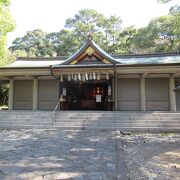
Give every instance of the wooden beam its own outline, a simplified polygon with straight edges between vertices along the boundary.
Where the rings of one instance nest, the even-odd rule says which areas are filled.
[[[146,78],[147,77],[149,73],[143,73],[142,76],[144,78]]]
[[[176,77],[180,76],[180,72],[177,72],[173,74],[172,77]]]

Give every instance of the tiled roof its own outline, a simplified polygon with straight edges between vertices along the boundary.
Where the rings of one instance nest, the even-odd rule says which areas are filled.
[[[30,58],[21,57],[16,60],[16,61],[11,64],[6,66],[7,67],[15,68],[18,67],[22,68],[25,67],[50,67],[51,65],[60,64],[64,62],[66,60],[62,60],[65,58],[63,57],[59,58],[61,57],[44,58],[34,58],[36,57]]]
[[[149,65],[153,64],[154,65],[158,64],[162,65],[163,64],[180,63],[180,54],[178,53],[167,53],[149,54],[145,54],[125,55],[110,55],[107,53],[96,44],[90,39],[88,39],[88,41],[75,53],[71,56],[70,57],[66,56],[52,57],[18,57],[16,61],[9,65],[5,66],[7,68],[28,68],[33,67],[31,68],[40,67],[51,67],[49,66],[58,67],[63,67],[64,65],[68,66],[71,61],[77,57],[81,53],[90,45],[94,48],[100,53],[102,57],[106,58],[112,62],[112,64],[118,64],[118,66],[125,65],[142,65],[144,64]],[[86,64],[86,66],[91,66],[90,64]],[[75,63],[73,66],[77,66],[78,67]],[[97,64],[97,66],[101,66],[99,65]]]
[[[113,57],[107,53],[102,49],[95,43],[90,39],[88,39],[84,45],[75,53],[66,60],[63,64],[68,64],[74,60],[85,50],[90,46],[97,51],[97,53],[101,55],[101,56],[109,61],[113,64],[119,63],[117,64],[121,63],[119,62]]]
[[[165,56],[143,56],[136,57],[138,56],[125,57],[127,58],[123,57],[116,59],[123,64],[137,64],[135,65],[142,64],[158,64],[175,63],[180,63],[180,55],[173,55],[169,56],[163,55]]]

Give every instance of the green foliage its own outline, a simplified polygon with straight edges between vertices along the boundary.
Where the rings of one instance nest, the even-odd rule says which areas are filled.
[[[61,56],[70,55],[70,53],[72,53],[76,51],[79,44],[77,40],[70,30],[62,30],[59,32],[50,33],[48,34],[39,29],[36,30],[27,32],[27,34],[21,38],[17,38],[13,41],[12,45],[9,49],[13,52],[20,50],[26,52],[27,56],[42,56],[46,57],[51,56],[49,57],[56,56]]]
[[[4,64],[4,59],[7,52],[6,46],[7,38],[6,40],[7,34],[7,33],[12,31],[15,27],[15,24],[11,16],[8,8],[9,2],[9,0],[0,0],[0,65]]]
[[[0,4],[3,5],[8,6],[10,2],[10,0],[0,0]]]
[[[179,17],[180,11],[180,5],[175,5],[171,7],[169,11],[171,15],[178,15]]]
[[[115,54],[129,54],[136,53],[136,48],[134,42],[133,42],[138,30],[136,29],[132,26],[130,27],[124,28],[118,36],[117,43],[117,49],[115,49]]]
[[[103,23],[104,18],[103,14],[101,14],[94,10],[88,9],[82,9],[76,14],[75,14],[74,18],[70,18],[66,20],[65,27],[72,30],[75,36],[81,41],[85,41],[87,37],[88,34],[91,33],[95,34],[99,32],[102,26],[102,21]]]
[[[99,44],[103,48],[109,52],[114,54],[117,43],[117,40],[121,31],[121,24],[122,22],[120,18],[115,16],[112,16],[108,18],[104,17],[104,15],[97,12],[94,10],[85,9],[81,10],[72,18],[67,19],[65,26],[68,29],[62,29],[61,31],[57,32],[50,33],[48,34],[39,29],[32,31],[27,32],[27,34],[21,38],[17,38],[14,40],[10,49],[13,52],[17,50],[22,50],[26,52],[28,56],[61,56],[70,55],[78,50],[80,47],[86,40],[89,33],[93,33],[93,40]]]
[[[33,31],[29,31],[24,37],[15,39],[10,49],[13,55],[17,50],[25,52],[27,56],[66,56],[70,55],[78,50],[86,40],[89,33],[93,33],[93,40],[102,48],[106,51],[111,54],[125,54],[148,53],[160,52],[175,51],[180,51],[180,41],[179,43],[180,35],[180,19],[179,6],[175,5],[177,6],[172,7],[168,15],[156,18],[151,21],[148,26],[143,28],[137,29],[133,27],[128,27],[123,29],[121,26],[122,22],[121,18],[114,16],[106,17],[102,14],[94,10],[86,9],[81,10],[72,18],[68,18],[65,25],[66,29],[63,29],[58,32],[46,33],[39,29]]]
[[[162,4],[169,2],[173,0],[156,0],[160,3],[164,3]]]
[[[179,21],[179,15],[178,17],[170,14],[171,15],[164,16],[157,18],[153,19],[146,28],[139,29],[138,33],[137,34],[134,38],[134,44],[135,42],[137,48],[144,53],[144,52],[148,53],[157,52],[162,52],[179,51],[180,49],[180,34],[179,30],[180,26]]]
[[[77,14],[75,14],[74,18],[70,18],[66,20],[66,22],[65,27],[72,31],[72,35],[79,41],[79,45],[82,45],[87,38],[88,34],[93,34],[93,40],[99,44],[103,49],[110,53],[114,53],[117,44],[117,40],[121,31],[121,26],[122,20],[118,17],[114,16],[110,16],[109,18],[106,17],[102,14],[97,12],[97,11],[89,9],[82,9],[84,10],[80,10]]]
[[[5,82],[1,82],[0,80],[0,106],[3,105],[7,105],[8,103],[8,84]]]
[[[63,56],[70,55],[76,51],[78,51],[77,50],[79,46],[79,42],[76,37],[71,31],[62,29],[60,32],[47,34],[46,37],[46,43],[51,51],[52,52],[52,56]]]
[[[46,33],[39,29],[32,31],[28,31],[26,35],[22,38],[16,38],[13,42],[13,44],[11,48],[10,48],[13,52],[17,50],[21,50],[26,52],[28,56],[48,56],[48,48],[45,43],[46,41]]]

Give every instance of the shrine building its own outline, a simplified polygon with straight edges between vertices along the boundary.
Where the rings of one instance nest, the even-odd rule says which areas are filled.
[[[176,53],[147,54],[137,55],[125,55],[111,56],[103,50],[89,38],[81,48],[76,53],[69,57],[62,56],[60,57],[18,57],[16,61],[8,66],[0,67],[0,81],[9,81],[9,99],[8,110],[53,110],[59,101],[59,111],[63,110],[104,111],[180,111],[180,92],[177,90],[180,85],[180,54]]]

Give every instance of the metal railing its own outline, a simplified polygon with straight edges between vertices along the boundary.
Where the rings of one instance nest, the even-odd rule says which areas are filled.
[[[59,106],[59,110],[60,108],[60,98],[56,105],[52,113],[52,123],[55,122],[56,122],[56,113]]]

